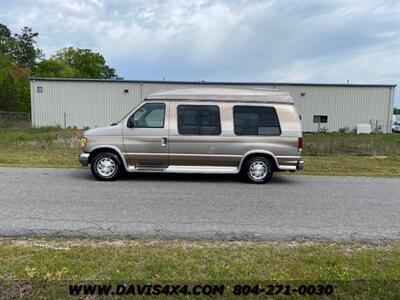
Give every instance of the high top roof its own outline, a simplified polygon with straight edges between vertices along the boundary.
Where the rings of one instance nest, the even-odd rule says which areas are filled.
[[[146,97],[146,100],[209,100],[232,101],[256,101],[282,103],[293,103],[293,99],[288,92],[280,92],[268,90],[256,89],[237,89],[215,88],[194,88],[190,89],[183,89],[171,90],[154,93]]]

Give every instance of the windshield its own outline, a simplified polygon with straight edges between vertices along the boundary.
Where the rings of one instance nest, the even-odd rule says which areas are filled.
[[[118,121],[112,124],[118,124],[130,114],[133,112],[131,111],[134,111],[138,106],[142,104],[143,103],[140,103],[137,105],[127,113]]]

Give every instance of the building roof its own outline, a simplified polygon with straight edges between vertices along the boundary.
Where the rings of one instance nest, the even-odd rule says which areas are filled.
[[[326,86],[349,87],[396,87],[396,84],[358,84],[336,83],[301,83],[279,82],[235,82],[213,81],[178,81],[156,80],[126,80],[104,79],[97,79],[75,78],[54,78],[34,77],[30,77],[30,81],[72,81],[95,82],[107,82],[130,83],[139,83],[172,84],[206,84],[229,85],[258,85],[263,86],[267,85],[272,86]]]
[[[268,90],[235,89],[221,88],[192,88],[190,89],[181,89],[157,92],[146,97],[146,100],[209,100],[232,101],[261,101],[265,102],[288,103],[293,103],[293,100],[288,92],[280,92]]]

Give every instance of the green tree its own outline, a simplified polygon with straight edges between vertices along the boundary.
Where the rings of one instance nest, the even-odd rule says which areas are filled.
[[[36,45],[36,40],[38,33],[34,32],[32,28],[26,27],[22,28],[20,34],[13,35],[6,25],[0,24],[0,110],[30,112],[30,90],[29,77],[30,75],[46,77],[65,77],[86,78],[109,79],[121,79],[116,73],[115,69],[108,66],[104,58],[100,53],[96,53],[89,49],[83,49],[70,47],[61,49],[55,55],[44,61],[42,52]]]
[[[395,106],[393,114],[397,115],[400,114],[400,108],[396,108]]]
[[[78,70],[82,78],[99,78],[103,69],[105,65],[105,59],[101,54],[92,52],[90,49],[82,49],[70,47],[58,51],[54,57],[59,60]]]
[[[0,23],[0,37],[11,37],[11,32],[6,25]]]
[[[117,75],[115,69],[110,67],[106,65],[105,65],[101,73],[101,78],[108,79],[116,79],[121,80],[122,78]]]
[[[9,111],[17,111],[18,107],[18,102],[16,84],[14,79],[12,75],[8,72],[7,72],[0,82],[0,110]]]
[[[11,32],[8,28],[8,27],[0,23],[0,54],[6,55],[10,57],[12,57],[12,53],[16,46],[16,41],[14,40],[16,39],[11,36]]]
[[[48,60],[44,60],[38,64],[34,72],[34,76],[51,77],[75,77],[84,78],[107,79],[121,79],[116,73],[115,69],[108,66],[102,54],[96,53],[89,49],[83,49],[70,47],[68,48],[64,48],[60,50]]]
[[[18,106],[17,111],[20,112],[30,112],[31,108],[30,93],[29,70],[28,69],[16,66],[12,66],[12,73],[14,74],[15,84],[17,92],[17,98]]]
[[[7,56],[0,53],[0,110],[28,112],[30,112],[30,88],[29,84],[28,71],[26,68],[20,67],[13,65],[11,59]]]
[[[69,78],[76,77],[80,77],[80,71],[75,68],[62,61],[55,59],[51,58],[53,59],[44,60],[38,64],[35,70],[34,71],[34,75],[36,76],[43,77],[47,77],[51,78],[56,77],[60,78],[69,77]]]
[[[38,60],[40,60],[43,56],[42,52],[39,48],[35,47],[36,42],[35,38],[39,35],[37,32],[33,32],[33,29],[25,26],[21,30],[21,34],[15,34],[16,47],[13,50],[13,56],[16,63],[20,66],[28,68],[34,68],[36,65]]]

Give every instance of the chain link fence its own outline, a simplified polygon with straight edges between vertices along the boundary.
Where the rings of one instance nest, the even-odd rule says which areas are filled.
[[[32,126],[31,117],[31,113],[19,112],[10,112],[0,111],[0,128],[1,130],[12,129],[30,129]]]

